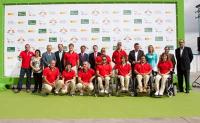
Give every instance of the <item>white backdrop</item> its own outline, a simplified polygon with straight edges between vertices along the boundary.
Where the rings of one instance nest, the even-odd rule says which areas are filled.
[[[141,48],[147,53],[147,46],[151,44],[154,45],[156,53],[160,54],[165,46],[168,45],[174,50],[176,46],[176,4],[50,4],[44,5],[7,5],[5,6],[4,51],[4,76],[18,76],[19,74],[20,63],[17,58],[20,51],[24,50],[24,45],[27,43],[31,44],[32,50],[39,49],[43,52],[46,50],[46,44],[53,44],[53,51],[57,51],[57,44],[62,43],[66,46],[70,43],[74,43],[76,52],[80,52],[79,48],[82,44],[87,46],[87,52],[91,52],[92,48],[92,45],[97,44],[99,48],[106,47],[108,55],[112,56],[113,51],[118,41],[122,41],[124,49],[128,52],[133,49],[133,45],[137,42],[141,44]],[[67,47],[65,47],[66,51]]]

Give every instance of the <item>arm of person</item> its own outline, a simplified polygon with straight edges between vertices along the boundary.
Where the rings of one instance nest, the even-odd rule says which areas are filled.
[[[51,84],[46,78],[46,76],[44,76],[43,79],[44,79],[44,83],[52,86],[52,82]]]

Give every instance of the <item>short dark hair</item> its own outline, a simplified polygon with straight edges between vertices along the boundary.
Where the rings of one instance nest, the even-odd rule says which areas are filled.
[[[135,43],[134,46],[139,45],[139,43]]]
[[[71,43],[70,42],[69,47],[72,46],[74,47],[74,45],[75,44]]]

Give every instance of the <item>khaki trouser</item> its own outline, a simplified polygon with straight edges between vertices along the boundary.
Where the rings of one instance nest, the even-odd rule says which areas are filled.
[[[163,93],[165,89],[165,87],[166,81],[169,76],[170,75],[162,75],[158,74],[155,78],[155,82],[156,92],[159,92],[160,94],[164,94]],[[159,85],[161,79],[161,87],[159,90]]]
[[[109,91],[109,85],[110,77],[104,77],[103,79],[100,77],[97,78],[98,82],[98,86],[100,89],[101,90],[105,90]],[[104,89],[103,82],[104,80],[105,82],[105,87]]]
[[[125,76],[118,75],[118,76],[120,80],[121,85],[121,89],[125,88],[125,90],[128,90],[129,84],[130,76],[128,76],[128,75],[124,77]]]
[[[142,79],[144,79],[144,89],[148,88],[147,87],[148,82],[150,77],[150,75],[139,75],[141,74],[136,75],[136,76],[138,83],[138,87],[141,92],[143,89],[142,83]]]
[[[57,82],[55,91],[59,92],[60,88],[61,89],[61,93],[64,94],[68,93],[70,91],[71,94],[74,94],[75,92],[76,86],[75,85],[75,81],[73,78],[72,80],[68,81],[70,82],[64,83],[64,81],[59,81]]]
[[[88,85],[85,85],[81,83],[78,83],[77,85],[77,89],[80,91],[85,90],[89,92],[93,91],[94,88],[93,83],[89,83]]]
[[[47,93],[47,94],[51,93],[51,92],[53,88],[51,85],[45,83],[45,84],[42,85],[42,91],[43,93]]]

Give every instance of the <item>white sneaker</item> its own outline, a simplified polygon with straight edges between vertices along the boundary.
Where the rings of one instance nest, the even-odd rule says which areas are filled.
[[[122,91],[125,91],[126,90],[125,87],[122,87]]]
[[[159,95],[162,96],[163,96],[163,93],[159,92]]]
[[[158,96],[159,92],[157,90],[155,93],[155,96]]]
[[[104,92],[103,88],[101,91],[100,89],[100,93],[103,94]]]
[[[83,96],[83,92],[80,92],[80,96]]]
[[[55,94],[58,94],[58,91],[55,91]]]
[[[109,91],[105,90],[105,93],[108,94],[108,92]]]

